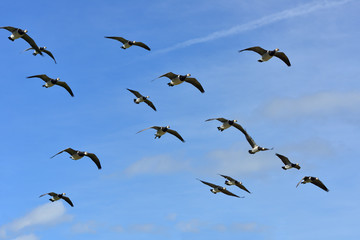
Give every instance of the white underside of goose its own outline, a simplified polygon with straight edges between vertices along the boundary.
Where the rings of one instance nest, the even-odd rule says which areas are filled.
[[[220,127],[220,129],[224,130],[229,128],[230,127],[232,126],[227,122],[223,123]]]
[[[134,101],[137,103],[144,102],[143,98],[138,98]]]
[[[49,81],[45,83],[44,87],[48,88],[53,86],[56,84],[54,84],[50,81]]]
[[[16,31],[12,32],[12,33],[10,37],[12,40],[18,39],[22,37],[23,36]]]
[[[84,156],[80,156],[77,154],[75,154],[70,157],[70,158],[74,160],[78,160],[82,158]]]
[[[269,54],[267,51],[263,56],[262,54],[262,58],[259,60],[263,61],[267,61],[269,60],[274,56],[269,55]]]
[[[126,49],[131,47],[133,45],[128,44],[130,43],[127,43],[123,44],[122,48]]]
[[[256,145],[255,147],[250,150],[252,153],[255,153],[260,151],[259,146]]]
[[[177,77],[177,78],[172,79],[170,83],[172,85],[178,85],[184,82],[182,81]]]
[[[54,196],[50,199],[53,201],[57,201],[61,199],[57,196]]]
[[[160,129],[160,131],[159,129],[155,135],[158,137],[164,136],[163,135],[167,132],[165,132]]]
[[[283,166],[284,169],[287,170],[293,168],[291,165],[287,165]]]
[[[213,188],[215,189],[211,189],[210,191],[215,194],[219,192],[222,192],[217,188]]]

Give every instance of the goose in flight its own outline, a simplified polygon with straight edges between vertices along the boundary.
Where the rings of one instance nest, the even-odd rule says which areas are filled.
[[[245,130],[240,126],[242,125],[236,124],[237,120],[230,120],[223,118],[212,118],[210,119],[205,120],[208,121],[216,120],[221,121],[219,122],[224,123],[219,127],[217,127],[219,131],[223,131],[228,128],[232,126],[240,130],[241,131]]]
[[[301,166],[300,168],[299,163],[294,164],[290,162],[290,160],[286,157],[277,153],[276,152],[276,156],[278,156],[282,161],[282,162],[286,165],[281,167],[285,170],[287,170],[293,168],[295,168],[299,170],[300,170]]]
[[[52,202],[58,201],[58,200],[62,199],[66,201],[71,207],[75,207],[74,206],[72,202],[69,197],[64,196],[67,194],[63,193],[59,194],[52,192],[48,192],[50,193],[46,193],[39,196],[42,197],[46,195],[50,195],[52,198],[48,199]]]
[[[180,140],[183,142],[185,142],[185,141],[177,131],[170,129],[170,126],[161,127],[159,126],[153,126],[142,130],[136,133],[139,133],[148,129],[152,129],[150,128],[157,130],[156,134],[155,135],[155,139],[157,138],[161,138],[161,136],[165,134],[167,132],[175,136]]]
[[[240,182],[230,177],[225,175],[219,174],[221,176],[227,179],[225,182],[225,184],[229,186],[234,185],[249,193],[252,193],[247,189],[246,189],[244,185],[243,186],[242,182]]]
[[[51,87],[55,85],[58,85],[64,88],[69,92],[72,97],[74,97],[74,95],[71,89],[67,84],[68,83],[60,81],[59,82],[60,78],[53,79],[44,74],[40,74],[42,75],[35,75],[26,77],[29,78],[38,78],[42,79],[45,83],[46,84],[42,86],[46,88],[47,88]]]
[[[246,131],[243,127],[242,130],[239,129],[245,136],[249,144],[251,145],[252,149],[248,151],[251,154],[255,154],[257,152],[262,151],[273,150],[273,148],[269,149],[271,148],[266,148],[258,146],[252,138]]]
[[[215,194],[219,192],[221,192],[227,195],[236,197],[240,198],[244,198],[245,197],[240,197],[236,195],[229,191],[224,187],[214,184],[198,179],[198,180],[204,184],[208,185],[209,186],[213,188],[209,190],[211,191],[211,192]]]
[[[50,158],[52,158],[64,152],[66,152],[70,154],[71,155],[70,158],[74,160],[78,160],[84,157],[85,156],[89,157],[96,165],[100,171],[101,167],[101,165],[99,160],[97,156],[93,153],[86,152],[82,151],[75,150],[71,148],[67,148],[59,152],[53,156]]]
[[[32,47],[30,48],[29,48],[23,51],[26,52],[24,51],[34,50],[33,55],[35,56],[41,52],[44,52],[54,60],[54,61],[56,65],[56,61],[52,53],[48,50],[45,49],[48,47],[41,47],[39,48],[40,52],[39,52],[35,49]]]
[[[316,177],[306,176],[302,178],[296,186],[297,188],[300,183],[302,184],[311,183],[317,186],[327,192],[329,191],[328,188]]]
[[[146,96],[146,97],[142,95],[137,91],[133,90],[127,88],[127,90],[134,94],[134,95],[138,98],[134,99],[134,103],[137,104],[141,103],[139,102],[144,102],[149,106],[155,111],[157,111],[155,107],[151,101],[147,99],[150,97],[148,96]]]
[[[258,62],[264,62],[270,60],[273,56],[277,57],[287,64],[287,66],[291,66],[290,62],[287,56],[283,52],[279,52],[279,49],[277,48],[273,50],[266,50],[258,46],[254,46],[256,47],[252,47],[241,50],[239,50],[239,52],[246,51],[253,51],[261,55],[261,59],[258,60]]]
[[[162,75],[157,78],[165,77],[169,78],[171,81],[167,84],[170,86],[178,85],[184,82],[187,82],[191,84],[196,87],[199,91],[203,93],[205,92],[201,84],[194,78],[190,78],[188,77],[192,75],[190,74],[182,75],[178,75],[171,72],[169,72],[167,73]]]
[[[22,29],[9,26],[4,26],[6,27],[0,27],[0,29],[4,29],[7,30],[12,33],[11,34],[8,38],[9,40],[13,41],[19,38],[23,38],[25,41],[29,43],[32,48],[39,52],[40,55],[43,55],[42,54],[39,48],[35,42],[31,37],[27,35],[28,30],[22,30]]]
[[[142,42],[131,41],[121,37],[112,36],[110,37],[106,37],[104,38],[113,39],[119,41],[123,43],[122,49],[126,49],[129,48],[134,45],[137,46],[141,47],[149,51],[151,50],[147,45]]]

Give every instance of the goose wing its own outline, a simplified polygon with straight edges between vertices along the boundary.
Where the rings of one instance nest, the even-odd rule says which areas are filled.
[[[245,136],[247,140],[253,149],[256,145],[256,144],[252,137],[249,135],[245,129],[242,130],[242,131]]]
[[[185,78],[185,81],[191,84],[196,87],[199,91],[203,93],[205,92],[201,84],[194,78]]]
[[[151,126],[153,127],[149,127],[139,131],[136,133],[139,133],[146,130],[151,129],[151,128],[156,130],[160,130],[162,128],[159,126]]]
[[[73,98],[74,96],[74,95],[71,89],[66,82],[58,81],[57,81],[56,85],[58,85],[66,89]]]
[[[155,111],[157,111],[154,105],[150,100],[146,99],[143,101]]]
[[[105,38],[117,40],[123,43],[124,44],[128,42],[128,40],[121,37],[118,37],[113,36],[109,37],[105,37]]]
[[[286,53],[280,52],[276,52],[275,55],[277,57],[287,64],[287,66],[289,66],[290,68],[291,64],[288,58],[285,54]]]
[[[316,178],[310,182],[317,186],[321,188],[322,189],[327,192],[329,191],[327,187],[317,178]]]
[[[18,28],[13,27],[9,26],[3,26],[5,27],[0,27],[0,29],[4,29],[10,31],[11,33],[18,29]]]
[[[49,51],[45,49],[42,51],[44,52],[54,60],[55,64],[57,63],[52,53]]]
[[[243,127],[241,125],[234,122],[232,126],[236,128],[242,132],[244,132],[245,131]]]
[[[185,142],[185,141],[177,131],[170,129],[168,129],[167,132],[175,136],[183,142]]]
[[[71,207],[75,207],[74,206],[71,200],[69,200],[71,199],[66,196],[62,196],[61,198],[67,202]]]
[[[251,194],[251,192],[243,185],[236,181],[235,185],[245,191]]]
[[[218,120],[219,121],[223,123],[227,122],[228,120],[229,119],[221,118],[213,118],[205,120],[206,121]]]
[[[23,52],[31,50],[33,50],[33,48],[31,47],[29,48],[24,50]]]
[[[136,42],[132,44],[138,46],[139,46],[149,51],[151,50],[147,45],[142,42],[138,42],[134,41]]]
[[[290,165],[291,163],[288,158],[284,156],[277,153],[276,152],[276,156],[278,156],[282,161],[285,165]]]
[[[298,185],[307,177],[304,177],[297,183],[296,187],[300,186]]]
[[[137,98],[143,97],[142,96],[138,91],[132,90],[127,88],[127,90],[134,94]]]
[[[46,195],[49,195],[53,197],[58,195],[59,194],[52,192],[48,192],[50,193],[46,193],[39,196],[40,197],[42,197]]]
[[[46,75],[44,74],[40,74],[42,75],[35,75],[26,77],[29,78],[39,78],[46,82],[50,81],[52,79],[50,78]]]
[[[202,182],[202,183],[207,185],[213,188],[220,188],[218,189],[223,188],[221,186],[214,184],[204,181],[203,181],[199,179],[196,180],[198,180]]]
[[[76,153],[77,151],[71,148],[66,148],[68,149],[65,149],[59,152],[53,156],[50,158],[52,158],[64,152],[66,152],[70,154],[71,155],[77,154]]]
[[[100,162],[100,161],[97,156],[93,153],[86,153],[85,155],[89,157],[97,166],[99,170],[102,168]]]
[[[225,188],[219,188],[219,190],[223,193],[227,195],[236,197],[240,198],[238,195],[236,195],[229,191]],[[240,197],[242,198],[244,197]]]
[[[162,75],[157,78],[166,77],[170,79],[173,79],[177,77],[178,75],[171,72],[169,72],[167,73]]]
[[[43,55],[39,48],[35,42],[30,36],[25,33],[21,38],[22,38],[29,43],[31,47],[37,51],[40,55]]]
[[[239,50],[239,52],[246,51],[253,51],[261,55],[265,54],[265,53],[268,51],[258,46],[254,46],[256,47],[252,47],[241,50]]]
[[[219,175],[229,180],[230,181],[235,182],[236,180],[229,176],[224,175],[220,174]]]

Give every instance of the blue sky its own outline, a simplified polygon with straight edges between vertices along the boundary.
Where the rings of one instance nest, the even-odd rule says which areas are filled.
[[[55,55],[58,65],[48,57],[34,56],[29,52],[21,53],[29,45],[21,39],[11,42],[6,38],[11,34],[5,30],[0,31],[2,87],[0,97],[2,104],[1,132],[2,138],[2,166],[0,170],[1,203],[0,218],[0,239],[8,240],[77,239],[126,239],[131,240],[154,239],[205,239],[238,238],[251,240],[300,239],[358,239],[359,193],[358,152],[360,90],[357,46],[360,35],[358,14],[360,2],[353,0],[303,1],[298,0],[194,1],[63,1],[56,3],[49,1],[4,1],[0,3],[1,25],[25,28],[39,46],[46,46]],[[219,122],[204,122],[213,117],[236,118],[260,146],[274,147],[273,151],[248,154],[249,145],[241,132],[234,128],[218,133]],[[224,180],[218,174],[229,175],[243,182],[252,195],[233,187],[228,190],[246,198],[240,199],[210,192],[209,187],[200,183],[196,178],[224,186]],[[257,53],[237,51],[252,46],[261,46],[266,49],[278,48],[286,53],[293,66],[288,67],[278,59],[259,64]],[[205,90],[204,95],[187,83],[169,88],[166,79],[151,80],[169,71],[181,74],[190,73],[201,82]],[[104,167],[100,172],[88,158],[73,162],[65,152],[50,160],[52,155],[68,147],[96,153]],[[25,78],[37,74],[44,74],[67,82],[75,94],[74,99],[61,87],[45,89],[41,80]],[[168,134],[155,141],[153,129],[137,134],[140,130],[153,125],[170,126],[183,136],[185,143]],[[149,44],[151,52],[135,47],[125,50],[120,48],[121,44],[103,36],[120,36]],[[50,191],[67,193],[74,203],[74,209],[60,201],[53,203],[37,196]],[[125,89],[134,89],[149,96],[157,108],[157,113],[144,104],[134,105],[132,94]],[[328,193],[310,184],[294,187],[303,176],[317,176],[330,189]],[[274,154],[281,153],[302,166],[301,170],[281,170],[282,163]]]

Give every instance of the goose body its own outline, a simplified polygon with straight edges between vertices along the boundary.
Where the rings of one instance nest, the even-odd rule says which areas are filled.
[[[48,88],[55,86],[53,85],[58,85],[66,89],[71,96],[74,97],[74,95],[71,89],[66,82],[59,81],[60,79],[61,78],[57,78],[55,79],[51,78],[44,74],[40,74],[42,75],[35,75],[26,77],[29,78],[38,78],[42,79],[45,83],[43,86],[43,87]]]
[[[227,195],[239,198],[244,198],[242,197],[238,197],[240,196],[236,195],[229,191],[224,187],[214,184],[198,179],[198,180],[204,184],[209,186],[213,188],[209,190],[211,191],[211,192],[215,194],[221,192]]]
[[[149,106],[155,111],[156,111],[156,109],[153,103],[149,100],[148,101],[149,96],[146,96],[146,97],[142,95],[137,91],[129,89],[126,89],[129,91],[135,95],[138,98],[134,99],[134,103],[137,104],[142,103],[140,102],[144,102]]]
[[[155,136],[155,139],[158,138],[160,139],[164,134],[168,132],[169,133],[173,135],[183,142],[185,142],[185,141],[182,137],[177,131],[170,129],[170,126],[161,127],[159,126],[154,126],[141,130],[138,132],[136,133],[139,133],[146,130],[150,129],[154,129],[158,131],[156,132]]]
[[[283,52],[279,52],[279,49],[277,48],[273,50],[266,50],[258,46],[254,46],[256,47],[252,47],[241,50],[239,50],[239,52],[248,51],[253,51],[261,55],[261,58],[257,61],[260,62],[264,62],[269,60],[274,56],[280,59],[286,64],[287,64],[290,68],[291,64],[287,56]]]
[[[301,184],[311,183],[322,189],[327,192],[330,190],[316,177],[306,176],[304,177],[300,180],[296,186],[297,188],[301,182]]]
[[[225,182],[225,184],[229,186],[234,185],[245,191],[249,193],[252,193],[242,184],[243,183],[236,180],[229,176],[218,174],[221,176],[227,179]]]
[[[213,118],[205,120],[208,121],[217,120],[224,124],[220,125],[222,126],[217,127],[220,132],[221,130],[221,132],[231,127],[232,126],[240,130],[241,131],[243,131],[243,127],[242,129],[241,125],[237,124],[237,120],[230,120],[223,118]]]
[[[96,165],[100,171],[101,167],[100,161],[97,156],[93,153],[91,153],[84,151],[75,150],[71,148],[67,148],[59,152],[53,156],[50,158],[52,158],[64,152],[66,152],[70,154],[70,158],[73,160],[78,160],[84,157],[85,156],[89,157]]]
[[[48,195],[52,197],[52,198],[48,199],[52,202],[58,201],[58,200],[62,199],[68,203],[71,207],[75,207],[74,206],[72,202],[69,198],[65,196],[66,194],[64,193],[58,194],[54,192],[48,192],[50,193],[46,193],[39,196],[42,197],[46,195]]]
[[[146,44],[142,42],[132,41],[126,39],[121,37],[111,36],[113,37],[104,37],[106,38],[115,40],[119,41],[124,44],[120,47],[123,49],[127,49],[134,45],[137,46],[141,47],[149,51],[151,50]]]
[[[34,50],[33,55],[35,56],[43,52],[44,52],[54,60],[54,61],[56,65],[56,61],[53,55],[50,51],[46,49],[48,47],[39,47],[40,52],[32,47],[30,48],[29,48],[23,51],[25,51]]]
[[[293,164],[295,163],[291,163],[289,159],[286,157],[277,153],[276,152],[276,156],[277,156],[281,159],[284,164],[285,165],[281,167],[285,170],[287,170],[293,168],[295,168],[299,170],[300,170],[301,166],[300,168],[299,163]]]
[[[23,39],[30,44],[31,47],[38,51],[41,56],[42,54],[39,48],[33,39],[28,35],[27,34],[28,30],[22,30],[22,29],[9,26],[4,26],[6,27],[0,27],[0,29],[4,29],[9,31],[11,34],[8,38],[9,40],[14,41],[17,39],[21,38]]]
[[[169,72],[167,73],[162,75],[157,78],[166,77],[170,79],[170,81],[168,84],[168,86],[173,86],[178,85],[184,82],[187,82],[191,84],[195,87],[201,92],[203,93],[205,92],[202,86],[198,80],[194,78],[190,78],[191,74],[181,75],[175,74],[171,72]]]

